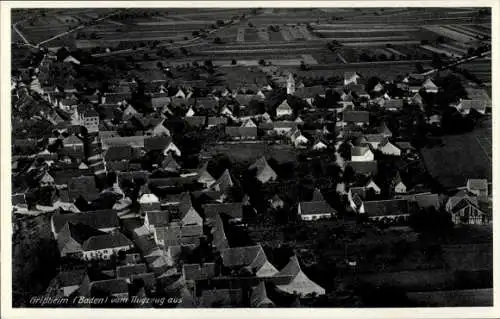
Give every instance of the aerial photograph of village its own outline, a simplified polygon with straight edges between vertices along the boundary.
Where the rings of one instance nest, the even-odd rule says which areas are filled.
[[[487,7],[253,8],[89,8],[27,8],[11,10],[11,200],[12,230],[12,308],[296,308],[493,307],[491,9]]]

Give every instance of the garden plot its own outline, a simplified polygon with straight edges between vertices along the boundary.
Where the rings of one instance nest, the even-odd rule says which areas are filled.
[[[293,37],[289,29],[284,27],[283,26],[280,30],[280,32],[282,36],[285,41],[290,41],[294,38]]]
[[[407,55],[393,48],[387,48],[384,50],[386,50],[391,53],[402,57],[406,57]]]
[[[190,25],[210,25],[214,23],[214,20],[208,21],[210,20],[191,20],[189,21],[157,21],[139,22],[135,23],[136,25],[143,26],[163,26],[167,25],[171,26]]]
[[[467,49],[462,48],[464,47],[459,47],[459,46],[448,43],[449,44],[440,44],[440,46],[447,48],[453,51],[457,52],[462,55],[468,54],[467,53]]]
[[[462,33],[469,36],[474,37],[474,38],[478,36],[479,35],[475,32],[469,31],[471,30],[466,30],[457,25],[446,25],[445,27],[449,29],[457,32]]]
[[[270,41],[275,42],[284,41],[284,39],[281,33],[282,32],[277,32],[269,31],[268,34]]]
[[[264,41],[268,41],[270,40],[269,35],[267,31],[268,30],[263,29],[259,29],[257,32],[257,33],[259,40]]]
[[[343,43],[344,46],[357,47],[362,47],[379,46],[383,46],[387,44],[396,45],[415,45],[420,43],[420,41],[408,40],[409,41],[401,40],[392,40],[388,41],[384,41],[364,42],[355,42]]]
[[[450,57],[459,57],[461,56],[456,53],[452,52],[451,51],[444,48],[428,45],[421,45],[420,47],[424,49],[428,50],[434,53],[441,54],[443,54]]]
[[[312,55],[308,54],[303,54],[302,57],[305,64],[318,64],[318,62]]]
[[[472,32],[479,35],[491,37],[491,30],[489,29],[485,29],[479,26],[471,25],[459,25],[461,26],[456,26],[463,30]]]
[[[434,32],[438,34],[455,40],[461,42],[465,43],[473,41],[477,41],[475,37],[468,36],[462,33],[455,31],[454,31],[443,26],[435,25],[433,26],[424,26],[423,28],[430,31]]]
[[[393,41],[405,40],[410,39],[410,37],[405,35],[401,35],[397,36],[390,36],[368,37],[349,37],[345,38],[341,37],[324,37],[329,40],[334,40],[345,43],[356,42],[367,42],[365,43],[374,42],[378,42],[389,43]]]
[[[245,40],[245,28],[243,27],[239,27],[237,31],[236,42],[244,42]]]

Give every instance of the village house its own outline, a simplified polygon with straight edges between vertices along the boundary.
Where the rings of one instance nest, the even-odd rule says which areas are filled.
[[[98,198],[100,193],[97,187],[96,182],[94,176],[77,176],[79,177],[74,177],[69,180],[67,184],[68,191],[69,193],[69,197],[71,200],[75,200],[80,197],[88,201],[92,201]]]
[[[388,110],[389,111],[400,111],[403,107],[403,100],[401,99],[388,99],[390,100],[385,100],[382,105],[384,109]]]
[[[265,253],[261,245],[257,245],[255,246],[240,247],[223,249],[220,253],[222,258],[223,272],[239,271],[242,269],[246,269],[251,274],[258,278],[268,278],[278,273],[278,270],[269,262]]]
[[[485,114],[488,107],[491,107],[491,104],[486,100],[473,100],[461,99],[458,104],[453,106],[460,112],[460,113],[465,115],[469,114],[472,109],[473,109],[480,113],[481,114]]]
[[[482,209],[480,207],[477,199],[474,195],[470,195],[463,191],[461,191],[454,195],[449,198],[446,204],[446,211],[451,214],[453,223],[458,224],[488,224],[492,222],[491,214],[486,212]]]
[[[90,282],[90,293],[91,297],[94,296],[101,296],[104,294],[111,296],[111,297],[123,300],[123,298],[129,298],[129,284],[126,279],[119,278],[121,279],[110,279]]]
[[[216,218],[216,215],[222,215],[229,218],[230,222],[241,222],[243,218],[243,203],[220,203],[218,204],[206,204],[202,206],[204,213],[206,219],[213,220]]]
[[[325,289],[320,286],[308,278],[302,270],[296,256],[294,255],[283,269],[273,276],[273,277],[270,281],[276,285],[277,290],[291,295],[296,294],[301,298],[305,298],[315,296],[320,296],[326,293]]]
[[[377,173],[378,167],[377,161],[373,160],[371,161],[347,161],[346,163],[346,167],[351,167],[357,175],[358,174],[365,175],[369,175],[373,176]]]
[[[467,181],[466,188],[469,192],[477,196],[478,198],[483,199],[487,198],[489,193],[488,190],[488,181],[485,179],[468,179]]]
[[[369,125],[369,121],[370,113],[367,111],[344,111],[342,116],[342,120],[341,125],[353,124],[357,126]]]
[[[74,225],[78,224],[82,224],[86,225],[103,232],[110,232],[117,229],[119,225],[118,217],[116,211],[110,210],[101,210],[103,211],[87,212],[76,213],[60,214],[53,214],[51,221],[51,230],[53,234],[55,239],[57,239],[59,233],[62,229],[67,223],[71,223]]]
[[[209,116],[207,119],[207,129],[209,129],[213,127],[221,125],[225,126],[227,124],[228,120],[226,117],[220,116]]]
[[[84,244],[83,247],[83,260],[103,259],[105,260],[116,254],[121,251],[127,252],[133,248],[133,243],[126,237],[120,232],[115,233],[100,235],[89,238]]]
[[[278,135],[285,135],[292,131],[293,129],[297,128],[297,124],[295,122],[289,121],[277,121],[272,124],[272,130]]]
[[[181,156],[181,152],[179,148],[173,143],[172,137],[168,136],[157,136],[155,137],[149,137],[144,140],[144,148],[146,152],[155,151],[161,151],[164,156],[166,156],[171,153],[177,156]]]
[[[371,151],[369,147],[356,146],[352,146],[351,149],[351,161],[354,162],[365,162],[374,161],[374,155],[372,151]]]
[[[426,93],[438,93],[439,89],[435,83],[429,78],[423,82],[423,83],[421,87]]]
[[[369,201],[364,201],[361,206],[359,210],[359,214],[366,214],[370,220],[393,220],[401,218],[404,220],[408,218],[409,216],[408,201],[403,199],[391,199],[387,200]]]
[[[345,72],[344,75],[344,86],[347,86],[351,84],[358,84],[358,80],[360,79],[360,75],[358,73],[354,72]]]
[[[85,269],[76,269],[74,270],[65,270],[58,273],[56,277],[52,279],[47,289],[47,293],[51,296],[58,297],[69,297],[75,295],[85,295],[88,293],[87,290],[90,283],[89,277]]]
[[[257,139],[257,127],[244,127],[226,126],[225,131],[225,132],[231,139],[236,140],[253,140]]]
[[[298,206],[298,214],[302,220],[306,221],[310,221],[320,219],[328,219],[334,217],[336,214],[336,212],[326,201],[322,200],[320,201],[316,201],[300,202]]]
[[[401,150],[393,144],[387,139],[386,138],[383,142],[378,145],[378,150],[382,152],[385,155],[397,156],[401,156]]]

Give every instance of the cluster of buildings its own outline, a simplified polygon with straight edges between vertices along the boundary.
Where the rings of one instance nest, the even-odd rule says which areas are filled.
[[[332,88],[340,98],[325,111],[334,113],[335,121],[326,121],[316,130],[305,129],[307,115],[317,111],[315,100],[327,96],[324,87],[302,87],[291,74],[282,82],[288,96],[270,111],[259,113],[252,111],[251,103],[265,102],[272,86],[265,86],[252,93],[242,90],[218,90],[207,96],[195,96],[191,86],[170,87],[165,81],[146,83],[146,92],[153,112],[141,113],[130,102],[136,81],[123,81],[111,92],[78,92],[70,85],[62,88],[39,81],[50,72],[50,63],[80,63],[67,55],[58,61],[45,57],[28,83],[13,83],[13,99],[35,94],[51,111],[40,115],[53,124],[51,136],[22,139],[13,138],[13,189],[12,202],[15,213],[52,213],[51,229],[62,259],[80,265],[61,269],[47,291],[56,296],[151,296],[164,295],[181,298],[180,307],[246,306],[251,307],[289,306],[301,299],[324,295],[326,290],[310,279],[303,271],[297,256],[291,256],[287,265],[279,269],[269,261],[262,246],[232,247],[226,235],[227,227],[241,228],[246,224],[245,211],[254,210],[247,196],[240,202],[232,202],[230,193],[238,178],[228,168],[219,176],[212,176],[206,162],[196,168],[183,168],[182,150],[168,125],[169,118],[180,115],[186,126],[197,129],[200,134],[210,134],[215,126],[225,133],[222,143],[267,143],[271,141],[287,144],[302,152],[338,152],[341,144],[348,145],[348,157],[338,156],[338,164],[344,172],[349,166],[358,178],[346,184],[343,193],[348,196],[349,210],[375,220],[390,221],[407,219],[413,207],[443,209],[450,213],[455,223],[482,224],[491,222],[491,214],[483,206],[491,200],[487,180],[469,178],[466,186],[451,196],[432,193],[406,181],[403,173],[392,176],[390,185],[377,185],[378,153],[404,163],[418,159],[418,153],[408,141],[396,140],[385,123],[373,125],[369,109],[375,106],[394,113],[405,107],[424,107],[419,91],[435,94],[440,89],[429,79],[406,77],[398,84],[406,96],[389,96],[381,82],[367,93],[358,73],[346,73],[342,87]],[[294,203],[298,217],[306,223],[338,215],[320,189],[315,189],[311,200]],[[280,177],[263,156],[248,167],[261,183],[280,183]],[[477,97],[461,101],[457,108],[483,110],[483,104],[475,103]],[[308,106],[298,111],[290,105],[289,96],[300,99]],[[270,202],[270,210],[284,207],[284,200],[275,195]],[[263,72],[277,72],[268,67]],[[332,123],[335,131],[326,127]]]

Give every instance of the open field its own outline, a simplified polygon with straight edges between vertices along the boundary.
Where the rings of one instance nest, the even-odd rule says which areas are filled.
[[[481,128],[469,133],[458,135],[443,136],[444,147],[425,148],[421,151],[427,168],[432,176],[438,180],[444,187],[449,188],[460,187],[465,185],[468,178],[486,178],[491,182],[492,174],[491,160],[489,156],[490,151],[483,148],[478,139],[491,138],[491,129]],[[460,170],[456,169],[460,166]]]

